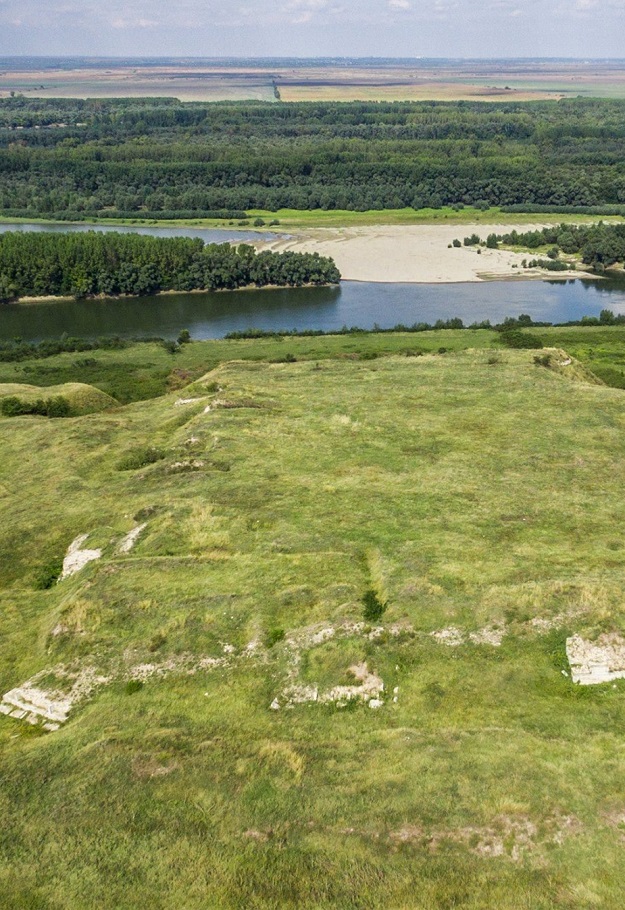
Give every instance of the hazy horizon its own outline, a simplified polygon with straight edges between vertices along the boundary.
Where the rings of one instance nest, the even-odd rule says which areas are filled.
[[[270,6],[257,0],[236,3],[231,0],[112,0],[105,4],[87,0],[0,0],[0,56],[139,57],[337,58],[518,59],[612,59],[622,57],[622,36],[625,25],[625,0],[487,0],[478,7],[463,0],[282,0]]]

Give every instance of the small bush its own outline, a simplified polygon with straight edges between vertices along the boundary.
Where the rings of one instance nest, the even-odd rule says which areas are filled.
[[[273,628],[268,630],[265,636],[265,645],[268,649],[272,647],[281,641],[285,639],[285,633],[284,629],[280,628]]]
[[[53,398],[47,399],[43,402],[43,410],[46,416],[50,418],[61,418],[70,416],[71,412],[71,408],[68,400],[62,396],[57,396]]]
[[[179,352],[180,347],[177,341],[171,340],[166,340],[162,342],[162,347],[169,353],[173,355]]]
[[[454,239],[453,242],[453,247],[456,248],[460,248],[462,245],[460,240],[458,239]]]
[[[143,689],[144,684],[140,680],[132,679],[127,682],[125,686],[125,695],[131,695],[136,693]]]
[[[373,589],[368,589],[365,593],[362,599],[363,609],[363,618],[369,622],[374,622],[380,620],[387,608],[387,604],[381,601]]]
[[[188,329],[182,329],[179,334],[177,341],[178,345],[188,344],[191,340],[191,336]]]
[[[151,638],[148,646],[148,650],[153,653],[160,649],[165,643],[167,639],[166,635],[162,631],[157,631]]]
[[[273,363],[293,363],[297,362],[297,358],[293,354],[289,352],[282,356],[277,358],[272,359],[270,362]]]
[[[38,415],[53,418],[59,418],[71,416],[71,407],[69,401],[61,395],[46,399],[38,399],[32,402],[27,402],[22,400],[15,396],[10,396],[0,401],[0,411],[4,416],[11,417],[26,415]]]
[[[480,244],[480,237],[475,233],[463,239],[464,246],[472,246]]]
[[[63,558],[55,558],[44,565],[37,571],[35,578],[35,588],[38,590],[47,590],[53,587],[61,575],[63,566]]]
[[[0,403],[0,410],[3,415],[8,417],[19,416],[24,414],[22,402],[15,396],[10,396],[3,399]]]
[[[543,348],[543,342],[537,336],[518,330],[513,329],[501,333],[501,337],[502,341],[507,347],[517,349],[539,349]]]
[[[534,355],[534,364],[540,366],[547,368],[551,367],[552,360],[550,354],[546,354],[542,355]]]
[[[135,470],[147,466],[165,458],[165,453],[160,449],[153,447],[141,447],[128,452],[120,460],[117,466],[119,470]]]

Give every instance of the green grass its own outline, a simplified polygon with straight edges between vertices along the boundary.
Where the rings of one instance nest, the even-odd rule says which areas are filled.
[[[58,664],[92,666],[115,677],[76,709],[63,729],[48,736],[0,716],[0,895],[8,908],[203,910],[207,908],[470,908],[470,910],[620,907],[625,863],[621,833],[625,683],[579,690],[562,673],[564,635],[625,629],[621,505],[625,497],[623,392],[534,365],[532,351],[504,351],[494,357],[495,333],[444,333],[196,343],[168,361],[150,346],[92,355],[120,371],[124,358],[148,372],[183,362],[190,371],[227,359],[184,391],[203,400],[176,408],[178,391],[112,411],[61,421],[24,417],[3,422],[0,545],[0,692]],[[348,668],[363,661],[385,680],[384,707],[304,705],[272,712],[271,701],[292,680],[327,688],[350,681]],[[103,558],[48,591],[36,590],[38,572],[85,532]],[[389,602],[381,624],[405,629],[398,635],[348,632],[313,646],[306,631],[360,621],[365,591],[373,588]],[[613,357],[622,329],[539,330],[556,347],[589,344]],[[453,625],[467,633],[494,624],[507,629],[502,646],[439,644],[428,633]],[[124,670],[138,663],[168,664],[180,669],[129,687]],[[120,470],[120,459],[149,445],[165,456],[135,469]],[[186,675],[180,668],[202,657],[224,659],[224,644],[235,648],[227,663]],[[131,554],[117,553],[118,540],[139,521],[148,523]],[[401,347],[442,344],[449,353],[401,357]],[[393,352],[373,360],[354,359],[348,343]],[[530,624],[534,617],[554,620],[554,632],[542,637]],[[268,363],[277,350],[293,350],[297,363]],[[272,645],[251,656],[246,647],[255,640]],[[296,666],[292,641],[304,636]],[[188,471],[175,467],[185,460],[203,464]],[[503,855],[488,855],[493,839],[502,846]]]
[[[290,354],[298,360],[352,359],[394,353],[415,354],[437,351],[442,347],[450,351],[476,347],[496,346],[499,338],[495,332],[480,330],[445,330],[419,333],[376,333],[302,337],[273,337],[250,340],[212,340],[183,345],[178,353],[171,355],[159,344],[139,344],[120,350],[99,350],[82,353],[66,353],[47,358],[0,364],[0,383],[24,383],[48,387],[69,382],[85,382],[102,390],[123,403],[155,397],[180,388],[227,360],[283,360]]]
[[[273,212],[266,210],[248,210],[248,225],[216,219],[147,220],[141,219],[90,219],[89,223],[115,225],[142,225],[147,226],[212,228],[247,231],[254,230],[261,232],[270,231],[303,230],[313,228],[343,228],[392,224],[432,224],[446,222],[462,225],[485,224],[507,224],[511,225],[562,223],[593,223],[599,220],[607,222],[623,220],[619,217],[576,214],[520,213],[504,213],[495,205],[485,211],[468,206],[457,211],[447,205],[438,209],[421,209],[371,210],[363,212],[344,210],[305,210],[283,209]],[[9,218],[0,216],[0,223],[49,223],[45,218]],[[254,227],[253,220],[260,217],[266,221],[265,227]],[[279,225],[270,227],[269,222],[278,219]]]
[[[292,355],[299,361],[315,361],[357,359],[391,354],[416,355],[439,352],[443,348],[449,352],[478,348],[483,350],[501,347],[500,336],[493,330],[437,330],[415,333],[374,333],[301,337],[272,337],[259,339],[198,341],[183,346],[174,356],[158,344],[139,344],[120,350],[97,350],[86,353],[67,353],[48,358],[0,364],[0,383],[20,383],[45,387],[50,395],[50,387],[66,383],[84,382],[99,389],[123,403],[149,399],[181,388],[228,360],[277,361]],[[625,358],[625,326],[608,327],[536,328],[532,330],[546,345],[565,349],[608,384],[621,389]]]
[[[116,400],[99,389],[83,383],[75,382],[68,382],[58,385],[52,385],[45,388],[45,397],[61,396],[69,403],[72,415],[76,416],[103,410],[109,409],[117,404]],[[42,398],[42,387],[29,384],[13,383],[0,383],[0,401],[6,397],[14,397],[22,402],[30,404]]]

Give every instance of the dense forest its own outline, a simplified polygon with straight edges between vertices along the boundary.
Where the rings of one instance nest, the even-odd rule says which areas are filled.
[[[0,211],[7,215],[62,217],[104,215],[171,217],[239,214],[249,209],[345,209],[354,210],[451,205],[556,207],[625,206],[625,101],[571,99],[557,102],[507,103],[450,102],[384,103],[181,103],[174,99],[52,100],[17,97],[0,100]]]
[[[197,289],[216,290],[255,286],[291,286],[331,284],[340,281],[340,274],[332,259],[314,254],[287,252],[278,253],[266,252],[257,253],[250,245],[204,244],[201,239],[179,238],[158,238],[134,234],[89,232],[84,233],[54,234],[30,232],[8,232],[0,235],[0,301],[4,302],[21,297],[54,295],[82,297],[97,295],[149,295],[165,290],[189,291]]]

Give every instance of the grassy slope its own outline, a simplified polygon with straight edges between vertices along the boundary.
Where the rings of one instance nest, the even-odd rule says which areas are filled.
[[[57,355],[44,359],[0,364],[0,383],[24,383],[47,387],[68,382],[88,382],[124,403],[151,398],[182,387],[226,360],[280,360],[291,354],[300,360],[340,359],[397,353],[438,352],[442,347],[450,351],[496,348],[501,344],[498,333],[488,330],[444,330],[415,333],[391,333],[313,337],[281,337],[252,340],[211,340],[183,346],[178,354],[171,355],[159,344],[137,344],[128,349]],[[625,386],[625,326],[608,327],[536,328],[531,331],[543,340],[546,345],[565,349],[609,384],[620,388]]]
[[[60,396],[66,399],[72,410],[72,415],[80,415],[108,409],[115,406],[117,402],[114,398],[95,387],[79,382],[70,382],[46,387],[44,392],[40,386],[30,384],[10,383],[0,383],[0,400],[6,397],[15,397],[26,403],[31,403],[46,397]]]
[[[625,495],[623,393],[569,380],[532,363],[532,352],[463,351],[443,355],[275,364],[236,361],[222,366],[189,391],[213,399],[252,400],[263,407],[204,411],[205,402],[174,408],[175,395],[72,421],[18,418],[0,438],[3,471],[0,579],[2,586],[0,680],[2,691],[61,661],[117,668],[142,660],[162,662],[178,654],[221,655],[224,641],[237,648],[231,668],[150,679],[141,691],[127,696],[119,679],[78,710],[63,730],[43,737],[0,717],[1,895],[10,908],[206,908],[371,907],[568,908],[620,906],[625,857],[616,821],[623,816],[625,684],[580,691],[561,673],[563,631],[623,628],[623,547],[618,530]],[[297,672],[302,682],[343,683],[347,666],[364,658],[400,696],[377,711],[309,706],[274,712],[267,707],[288,678],[289,649],[281,642],[256,658],[237,659],[248,642],[280,627],[287,632],[361,617],[360,595],[372,584],[390,601],[384,622],[409,623],[415,632],[373,641],[358,635],[305,649]],[[86,531],[105,551],[103,560],[46,593],[32,590],[34,571]],[[424,634],[453,624],[469,632],[492,622],[508,629],[501,648],[474,644],[448,648]],[[119,471],[120,457],[147,444],[161,446],[166,458],[144,469]],[[149,524],[130,557],[116,557],[112,542],[132,527],[135,515]],[[529,620],[569,613],[547,637],[538,635]],[[188,458],[205,461],[201,469],[178,474],[171,465]],[[503,856],[488,856],[492,842],[502,843]]]

